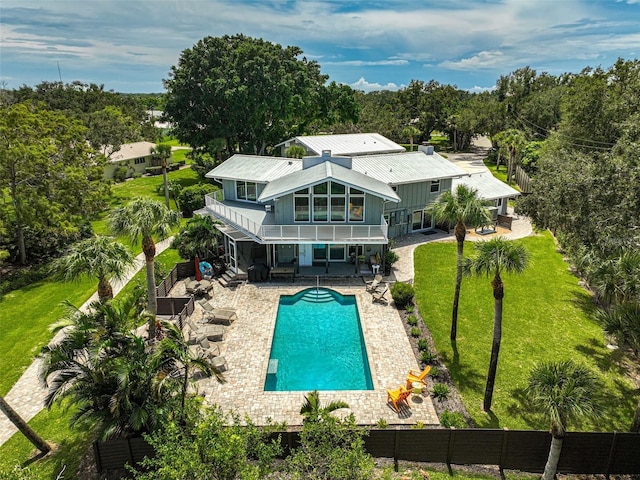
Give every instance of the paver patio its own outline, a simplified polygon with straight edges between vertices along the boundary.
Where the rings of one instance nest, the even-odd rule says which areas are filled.
[[[227,383],[221,384],[212,379],[198,380],[198,393],[205,395],[205,401],[219,405],[224,411],[232,411],[243,417],[246,413],[256,425],[266,424],[269,420],[295,425],[302,424],[302,417],[299,413],[306,391],[286,392],[263,391],[280,295],[290,295],[314,285],[298,279],[295,284],[245,284],[233,291],[215,284],[210,304],[221,307],[233,307],[237,308],[238,319],[229,327],[220,346],[221,354],[227,359],[228,369],[224,374]],[[410,425],[420,422],[426,425],[439,424],[431,399],[425,394],[421,396],[413,395],[409,398],[410,410],[403,409],[399,415],[387,403],[386,390],[402,384],[409,369],[419,369],[397,310],[391,305],[374,304],[361,278],[348,280],[324,280],[320,288],[330,288],[344,295],[355,295],[366,345],[374,389],[366,391],[321,391],[320,396],[322,404],[335,400],[347,401],[358,423],[372,425],[382,418],[390,425],[401,424]],[[199,321],[205,311],[198,304],[192,318]],[[180,295],[183,286],[177,283],[170,295]]]

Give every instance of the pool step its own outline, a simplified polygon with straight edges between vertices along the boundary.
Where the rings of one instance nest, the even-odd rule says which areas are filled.
[[[314,290],[310,290],[306,292],[302,295],[301,300],[305,301],[309,303],[328,303],[336,300],[335,299],[331,292],[321,289],[318,291]]]

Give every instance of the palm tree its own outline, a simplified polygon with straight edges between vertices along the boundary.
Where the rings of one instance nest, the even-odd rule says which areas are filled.
[[[165,201],[165,206],[169,209],[169,193],[167,177],[167,163],[171,156],[171,145],[167,143],[160,143],[150,149],[151,154],[153,159],[159,160],[162,168],[164,189]]]
[[[522,150],[527,143],[526,135],[523,131],[516,129],[509,129],[500,132],[493,137],[496,142],[500,145],[506,145],[509,152],[509,161],[507,171],[507,183],[511,184],[511,179],[514,170],[517,153]]]
[[[598,408],[594,398],[594,392],[600,391],[598,380],[590,370],[567,359],[566,361],[542,363],[535,366],[530,373],[527,390],[530,399],[534,406],[545,414],[550,420],[552,440],[548,458],[542,478],[544,480],[553,480],[555,475],[568,422],[572,418],[597,416]]]
[[[502,332],[502,322],[504,286],[501,276],[502,273],[521,273],[528,265],[528,253],[521,244],[509,241],[501,237],[497,237],[488,241],[478,242],[474,245],[476,252],[476,256],[468,260],[465,266],[465,273],[477,276],[493,276],[492,285],[494,301],[494,323],[491,356],[484,397],[483,406],[484,411],[490,411],[497,369]]]
[[[185,259],[194,259],[197,255],[202,259],[212,255],[217,255],[218,250],[219,240],[221,233],[216,227],[214,222],[210,216],[196,216],[188,220],[183,230],[174,239],[171,244],[171,248],[177,249],[181,257]]]
[[[106,236],[94,236],[81,241],[71,246],[66,255],[56,260],[53,265],[53,270],[66,281],[72,281],[83,277],[98,278],[98,296],[101,303],[113,299],[113,290],[110,280],[114,279],[119,280],[125,277],[129,268],[135,265],[135,257],[126,246]]]
[[[203,354],[190,349],[182,333],[174,324],[167,322],[162,322],[162,326],[165,336],[160,342],[155,352],[155,362],[162,370],[161,379],[161,386],[175,379],[180,385],[179,393],[180,403],[179,421],[181,425],[184,421],[185,415],[185,408],[189,384],[193,371],[197,371],[206,378],[213,376],[219,383],[224,383],[225,379],[222,373],[213,367],[209,361]]]
[[[305,397],[305,402],[301,408],[300,413],[304,418],[304,422],[318,421],[322,414],[326,414],[341,408],[349,408],[349,406],[346,402],[338,400],[339,401],[333,401],[324,406],[321,405],[318,390],[311,391]]]
[[[413,143],[414,137],[420,134],[420,130],[418,129],[414,126],[407,126],[403,128],[402,132],[401,132],[403,136],[408,138],[410,142],[410,151],[413,151]]]
[[[164,383],[166,358],[155,354],[143,339],[131,333],[131,311],[136,303],[134,298],[122,302],[93,303],[86,313],[70,307],[65,321],[70,324],[64,339],[58,344],[48,346],[43,349],[43,366],[40,373],[42,381],[49,387],[44,404],[48,409],[57,401],[67,399],[75,406],[75,412],[71,419],[72,424],[78,424],[86,420],[97,421],[101,427],[101,438],[106,438],[152,431],[157,425],[161,414],[174,410],[174,397],[179,388],[179,383]]]
[[[115,234],[122,234],[128,236],[132,242],[142,241],[142,249],[145,256],[148,304],[148,309],[151,314],[148,333],[150,339],[155,338],[155,317],[157,309],[154,262],[156,251],[153,235],[162,239],[166,238],[174,227],[178,227],[180,223],[180,214],[167,208],[159,202],[149,199],[140,197],[135,199],[126,206],[114,209],[109,216],[110,227]]]
[[[427,210],[434,216],[437,222],[455,223],[454,233],[456,238],[457,244],[456,283],[453,301],[451,331],[450,337],[452,341],[456,341],[459,298],[462,280],[463,253],[467,224],[474,226],[487,222],[490,218],[485,202],[478,198],[477,191],[463,184],[459,184],[455,191],[446,191],[439,195],[434,204],[430,205]]]
[[[0,396],[0,411],[4,413],[7,417],[30,442],[43,454],[47,454],[51,449],[50,445],[38,435],[6,401],[3,396]]]

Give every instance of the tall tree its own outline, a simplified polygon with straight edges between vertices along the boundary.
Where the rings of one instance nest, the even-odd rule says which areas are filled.
[[[131,142],[140,140],[140,125],[135,123],[133,119],[123,114],[120,108],[110,105],[101,110],[94,111],[86,115],[85,123],[88,129],[87,134],[87,139],[92,147],[106,157],[119,150],[123,143]]]
[[[474,227],[490,219],[486,203],[478,198],[478,192],[461,183],[454,191],[445,191],[437,198],[435,203],[427,207],[428,211],[433,215],[437,222],[455,223],[454,232],[457,243],[456,276],[456,282],[453,303],[450,339],[455,342],[457,334],[458,307],[463,273],[463,255],[467,224]]]
[[[321,74],[319,64],[302,56],[302,50],[293,46],[284,47],[270,42],[241,35],[226,36],[220,37],[206,37],[182,52],[177,66],[171,68],[170,78],[164,81],[167,92],[165,113],[174,124],[174,131],[178,138],[192,146],[196,152],[207,151],[212,138],[226,138],[228,148],[239,147],[241,151],[264,155],[268,146],[274,145],[283,139],[302,133],[310,123],[338,109],[338,117],[352,116],[354,112],[346,98],[351,93],[343,86],[334,86],[331,92],[325,92],[326,76]],[[216,153],[208,151],[212,156]]]
[[[180,214],[165,207],[162,203],[149,199],[139,197],[125,206],[114,209],[109,216],[109,223],[112,230],[115,234],[128,236],[134,243],[141,241],[146,264],[146,273],[148,306],[151,316],[148,323],[149,327],[148,332],[150,339],[155,338],[156,316],[157,307],[154,265],[156,250],[154,236],[163,239],[169,235],[172,228],[178,227],[180,222]]]
[[[497,133],[492,139],[500,146],[504,146],[508,149],[509,155],[509,161],[507,171],[507,183],[511,184],[511,178],[514,172],[516,159],[519,152],[526,146],[527,142],[526,134],[522,131],[517,129],[509,129]]]
[[[544,480],[554,480],[564,438],[567,430],[568,421],[574,418],[597,416],[598,408],[594,393],[600,391],[600,385],[594,374],[585,367],[569,360],[556,362],[542,363],[535,366],[530,373],[527,390],[532,404],[550,419],[552,440],[548,458],[542,478]]]
[[[3,396],[0,396],[0,411],[6,415],[7,417],[16,427],[38,450],[44,454],[47,454],[51,449],[50,445],[38,435],[6,401]]]
[[[98,278],[98,296],[101,302],[113,299],[113,290],[110,280],[114,279],[118,280],[124,278],[127,272],[135,263],[135,257],[126,246],[106,236],[94,236],[72,245],[65,255],[55,260],[53,264],[53,270],[66,281],[72,281],[83,277]]]
[[[169,191],[167,175],[167,170],[168,162],[171,157],[171,145],[167,143],[160,143],[153,147],[152,147],[150,152],[153,160],[159,162],[162,168],[164,190],[165,202],[165,206],[170,209],[169,200]]]
[[[492,399],[496,376],[502,335],[502,323],[504,286],[501,275],[505,273],[520,273],[526,269],[529,256],[523,245],[509,241],[501,237],[497,237],[488,241],[482,241],[474,244],[476,255],[467,261],[464,272],[471,275],[493,277],[491,282],[494,300],[494,322],[491,355],[483,403],[483,409],[487,412],[491,410]]]
[[[104,208],[106,196],[109,192],[109,184],[103,179],[104,171],[103,163],[91,155],[86,140],[86,130],[79,121],[72,121],[60,112],[44,110],[38,105],[21,103],[0,107],[0,189],[6,191],[11,203],[10,215],[20,262],[25,265],[28,255],[25,240],[25,232],[29,231],[47,241],[62,235],[80,231],[80,223]]]

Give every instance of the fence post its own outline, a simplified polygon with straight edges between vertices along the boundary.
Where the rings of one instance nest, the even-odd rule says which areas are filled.
[[[96,462],[96,466],[98,473],[102,473],[102,466],[101,457],[98,445],[98,441],[96,439],[93,443],[94,457]]]
[[[453,450],[454,441],[455,435],[455,427],[450,427],[450,433],[448,446],[446,462],[448,470],[450,475],[454,475],[451,467],[451,461]]]
[[[611,445],[607,467],[606,476],[607,480],[610,478],[610,470],[611,470],[615,453],[617,440],[617,431],[614,431]]]
[[[126,439],[127,445],[127,451],[130,463],[131,466],[134,467],[136,465],[134,461],[133,455],[129,438]]]
[[[501,452],[499,462],[499,470],[501,478],[503,480],[505,479],[503,469],[503,460],[506,455],[508,444],[508,435],[509,429],[505,426],[503,429],[503,434]]]
[[[400,431],[396,430],[394,436],[394,450],[393,454],[394,460],[394,471],[397,472],[399,471],[398,456],[398,442],[399,432]]]

